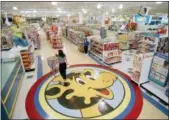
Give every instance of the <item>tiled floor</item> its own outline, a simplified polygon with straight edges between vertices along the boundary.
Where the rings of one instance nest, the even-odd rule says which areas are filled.
[[[93,64],[97,64],[96,62],[89,57],[79,52],[77,46],[76,46],[70,42],[64,39],[63,38],[64,46],[64,51],[66,54],[68,61],[68,62],[70,65],[77,64],[86,64],[84,63]],[[14,111],[13,118],[18,119],[18,118],[23,119],[27,118],[27,116],[26,112],[24,108],[25,107],[25,103],[26,95],[28,91],[33,84],[36,80],[34,78],[30,79],[26,79],[26,76],[25,79],[22,84],[21,90],[19,94],[18,100],[16,104],[16,107]],[[48,41],[47,41],[44,33],[42,30],[40,37],[41,35],[41,50],[38,50],[34,53],[37,55],[41,55],[42,59],[43,69],[43,74],[45,74],[49,72],[50,70],[49,66],[47,64],[47,58],[56,54],[57,52],[57,50],[53,49],[52,48]],[[167,119],[168,117],[159,110],[154,107],[151,103],[144,99],[143,102],[143,106],[142,111],[139,117],[139,119]],[[117,67],[120,65],[115,65],[113,66],[120,69],[122,67]],[[122,71],[124,71],[123,69]]]

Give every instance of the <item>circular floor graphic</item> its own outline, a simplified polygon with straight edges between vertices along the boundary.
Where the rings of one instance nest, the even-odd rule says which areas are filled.
[[[30,90],[27,96],[26,101],[26,110],[29,118],[36,119],[62,119],[85,118],[108,119],[126,119],[137,118],[141,112],[143,100],[141,92],[138,86],[131,82],[129,77],[123,73],[115,69],[108,67],[98,65],[90,64],[82,64],[78,65],[74,65],[70,67],[67,71],[67,76],[66,85],[59,84],[58,81],[62,81],[62,78],[58,72],[55,77],[50,73],[46,74],[35,83]]]

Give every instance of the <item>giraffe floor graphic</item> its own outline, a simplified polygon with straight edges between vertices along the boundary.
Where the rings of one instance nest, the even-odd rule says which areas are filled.
[[[26,110],[28,115],[30,119],[77,119],[84,118],[107,119],[132,119],[130,118],[136,119],[139,115],[142,108],[143,100],[141,92],[138,86],[130,81],[130,77],[118,70],[103,66],[91,64],[81,64],[77,65],[74,65],[67,69],[67,74],[66,85],[64,86],[57,81],[63,81],[59,73],[57,73],[55,79],[51,72],[47,74],[42,77],[33,85],[28,94],[26,100]]]

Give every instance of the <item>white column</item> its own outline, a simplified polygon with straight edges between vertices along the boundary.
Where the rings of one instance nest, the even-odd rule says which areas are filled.
[[[79,24],[83,24],[83,16],[80,12],[79,17]]]
[[[101,16],[101,27],[104,27],[105,23],[105,17],[104,12]]]

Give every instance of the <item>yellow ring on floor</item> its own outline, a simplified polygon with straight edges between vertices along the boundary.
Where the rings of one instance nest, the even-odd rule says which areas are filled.
[[[103,115],[98,117],[94,117],[94,119],[110,119],[114,118],[123,112],[128,105],[130,101],[131,97],[131,92],[129,87],[125,80],[118,75],[114,73],[116,75],[123,85],[124,86],[125,94],[123,102],[117,107],[119,108],[117,108],[111,112],[106,114],[107,115]],[[70,119],[74,119],[74,117],[65,116],[53,110],[47,103],[44,95],[46,88],[49,83],[53,78],[52,77],[48,79],[43,85],[40,90],[39,97],[39,99],[40,97],[39,102],[42,108],[48,115],[52,117],[53,118],[48,118],[51,119],[56,119],[55,117],[57,116],[57,119]]]

